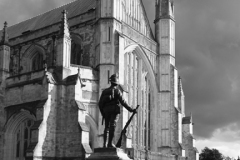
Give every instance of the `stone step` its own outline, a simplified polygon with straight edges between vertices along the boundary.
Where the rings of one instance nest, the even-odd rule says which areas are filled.
[[[131,160],[124,151],[123,149],[117,148],[96,148],[95,150],[94,148],[94,153],[90,154],[90,156],[85,160]]]

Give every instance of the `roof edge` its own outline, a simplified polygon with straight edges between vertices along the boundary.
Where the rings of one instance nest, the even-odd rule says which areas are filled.
[[[17,22],[17,23],[10,26],[7,26],[9,27],[7,28],[12,27],[14,26],[22,23],[30,20],[43,15],[52,11],[58,9],[62,7],[70,4],[78,0],[72,0],[71,2],[64,4],[53,9],[47,11],[39,14],[33,17],[27,19],[20,22]],[[0,31],[2,31],[1,29]]]

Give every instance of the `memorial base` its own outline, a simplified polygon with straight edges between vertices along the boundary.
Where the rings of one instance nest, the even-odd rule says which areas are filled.
[[[130,159],[126,153],[124,153],[123,149],[117,148],[96,148],[95,150],[94,148],[94,153],[90,154],[90,156],[85,160],[133,160],[131,159]]]

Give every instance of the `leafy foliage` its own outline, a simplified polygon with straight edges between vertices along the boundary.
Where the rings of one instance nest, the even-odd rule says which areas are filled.
[[[233,159],[228,156],[223,158],[225,159],[223,160],[231,160]]]
[[[199,157],[200,160],[223,160],[223,155],[216,149],[210,149],[207,147],[205,147],[200,154]]]

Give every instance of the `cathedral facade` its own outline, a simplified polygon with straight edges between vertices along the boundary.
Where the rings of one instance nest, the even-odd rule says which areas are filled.
[[[155,36],[151,29],[141,0],[77,0],[70,3],[12,26],[8,27],[6,22],[1,32],[0,53],[0,79],[1,83],[0,94],[0,160],[53,160],[57,159],[66,160],[83,160],[93,152],[95,148],[102,147],[103,141],[103,130],[102,119],[98,106],[98,101],[102,91],[110,85],[109,78],[112,74],[118,74],[124,97],[133,108],[140,104],[138,112],[128,129],[126,134],[123,138],[123,147],[130,158],[137,160],[141,159],[154,160],[198,160],[198,152],[195,147],[195,140],[193,136],[193,127],[192,116],[185,116],[185,99],[181,81],[175,63],[175,30],[174,7],[172,0],[156,0]],[[122,108],[116,131],[115,142],[118,138],[123,127],[131,115],[128,111]]]

